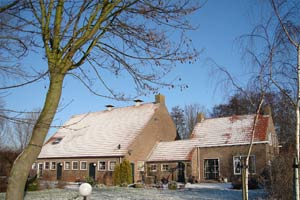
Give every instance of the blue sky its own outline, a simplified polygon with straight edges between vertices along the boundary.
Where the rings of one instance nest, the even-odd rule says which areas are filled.
[[[203,8],[191,16],[191,20],[193,24],[198,24],[199,28],[195,31],[188,33],[198,51],[203,51],[200,55],[198,60],[194,64],[178,65],[168,77],[181,77],[183,83],[186,83],[189,87],[185,90],[164,88],[159,91],[166,96],[166,103],[169,109],[176,105],[183,106],[188,104],[197,103],[210,109],[215,105],[221,103],[225,103],[228,98],[228,94],[226,90],[218,84],[221,80],[212,69],[207,59],[212,59],[217,63],[227,68],[234,76],[238,78],[241,84],[245,83],[249,69],[243,63],[239,46],[236,39],[243,34],[249,33],[253,28],[258,18],[257,14],[259,5],[257,1],[239,0],[229,0],[225,1],[219,0],[209,0]],[[120,102],[102,98],[93,95],[86,90],[83,86],[71,79],[66,79],[64,86],[63,96],[61,102],[62,106],[55,118],[54,125],[60,125],[73,115],[90,112],[103,110],[106,104],[111,104],[118,107],[132,105],[134,102]],[[9,91],[5,99],[6,105],[10,109],[31,111],[32,109],[42,107],[46,93],[45,83],[41,82],[25,87]],[[146,102],[150,102],[154,101],[154,96],[150,95],[140,98]],[[26,62],[31,63],[40,64],[39,58],[29,58]],[[124,86],[125,91],[131,86]]]

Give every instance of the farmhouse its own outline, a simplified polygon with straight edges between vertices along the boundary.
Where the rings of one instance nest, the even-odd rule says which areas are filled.
[[[220,118],[204,119],[203,115],[199,115],[197,123],[192,133],[191,138],[187,140],[168,142],[164,142],[157,144],[149,157],[147,162],[148,170],[148,175],[155,177],[155,179],[160,180],[164,178],[177,181],[202,181],[200,182],[215,180],[230,180],[235,176],[241,175],[241,163],[247,154],[251,139],[254,122],[256,115],[248,115],[224,117]],[[272,163],[273,158],[279,153],[278,143],[270,111],[270,109],[267,109],[268,113],[262,114],[258,116],[258,120],[256,125],[252,152],[250,157],[249,170],[250,174],[257,175],[261,175]],[[178,171],[174,174],[174,168]]]
[[[156,95],[154,103],[142,103],[138,100],[134,106],[119,108],[108,106],[107,110],[74,116],[63,125],[44,145],[36,163],[39,177],[46,180],[60,180],[68,182],[81,181],[89,177],[100,183],[108,185],[113,184],[114,167],[125,159],[130,162],[134,181],[144,181],[148,183],[156,183],[162,180],[172,180],[181,182],[212,181],[226,180],[230,181],[236,176],[240,176],[242,163],[247,153],[252,136],[252,132],[256,115],[245,115],[206,119],[199,113],[196,125],[189,139],[175,141],[176,135],[176,128],[169,114],[165,104],[165,97],[161,95]],[[250,174],[261,175],[272,163],[273,158],[279,153],[278,143],[270,109],[266,109],[266,113],[258,115],[257,123],[254,129],[253,147],[250,158],[249,168]]]
[[[43,179],[50,180],[60,180],[70,182],[81,180],[91,177],[99,183],[110,185],[112,184],[112,177],[115,165],[126,159],[131,163],[134,181],[143,180],[145,176],[144,164],[147,157],[155,144],[160,141],[171,141],[175,139],[176,135],[176,129],[165,105],[165,97],[162,95],[156,95],[155,102],[142,104],[140,101],[136,101],[136,105],[128,107],[115,108],[109,105],[107,110],[103,111],[74,116],[69,120],[45,143],[37,160],[37,166],[38,176]]]

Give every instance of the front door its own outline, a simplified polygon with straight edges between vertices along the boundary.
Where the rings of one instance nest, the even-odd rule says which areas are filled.
[[[37,177],[42,177],[43,173],[43,165],[44,164],[40,163],[38,165],[38,171],[37,169],[38,173],[37,171]]]
[[[217,159],[205,159],[204,162],[204,175],[206,180],[218,180],[219,176],[219,160]]]
[[[62,176],[62,164],[61,163],[57,163],[57,180],[61,180]]]
[[[183,162],[179,162],[178,165],[178,182],[185,183],[185,164]]]
[[[134,172],[135,168],[134,163],[131,163],[131,167],[132,179],[132,183],[134,183]]]
[[[93,179],[94,181],[96,178],[96,173],[95,175],[96,171],[96,165],[94,163],[90,163],[89,166],[89,177]]]

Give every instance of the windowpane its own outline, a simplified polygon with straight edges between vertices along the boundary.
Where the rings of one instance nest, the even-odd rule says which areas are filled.
[[[49,162],[45,162],[45,170],[51,169],[50,168],[50,163]]]
[[[80,170],[86,170],[87,169],[87,165],[86,161],[81,161],[80,164]]]
[[[78,162],[77,161],[73,161],[72,164],[72,169],[74,170],[78,170]]]
[[[65,166],[64,164],[65,170],[70,170],[70,162],[65,162]]]
[[[242,170],[242,162],[245,162],[246,156],[242,155],[244,156],[235,156],[233,159],[234,174],[236,175],[240,175]],[[249,158],[249,173],[252,174],[256,173],[256,171],[255,156],[253,155],[252,154]]]
[[[205,159],[204,162],[204,173],[205,179],[213,179],[215,180],[219,178],[219,163],[218,159]]]
[[[109,169],[110,171],[114,171],[116,163],[116,161],[110,161]]]
[[[150,166],[150,170],[153,171],[157,171],[157,167],[156,164],[151,164]]]
[[[55,170],[56,168],[56,162],[51,162],[51,170]]]
[[[167,164],[163,164],[161,170],[162,171],[169,171],[169,165]]]
[[[137,162],[138,168],[137,166],[138,169],[136,170],[140,171],[144,171],[144,161],[138,161],[138,164]]]
[[[99,165],[98,166],[100,171],[105,171],[106,169],[106,162],[104,161],[99,161]]]

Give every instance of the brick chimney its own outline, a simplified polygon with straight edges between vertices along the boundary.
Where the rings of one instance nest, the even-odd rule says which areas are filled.
[[[157,94],[156,96],[155,94],[155,103],[165,104],[165,96],[161,94]]]
[[[205,117],[204,113],[200,112],[202,113],[198,113],[197,116],[196,122],[198,123],[202,122],[205,118]]]
[[[135,99],[137,100],[134,100],[135,104],[136,107],[140,106],[143,101],[139,99]]]
[[[105,106],[107,109],[107,111],[111,111],[112,110],[114,106],[112,105],[107,105]]]
[[[272,114],[272,110],[270,105],[269,104],[265,106],[263,113],[265,115],[271,115]]]

